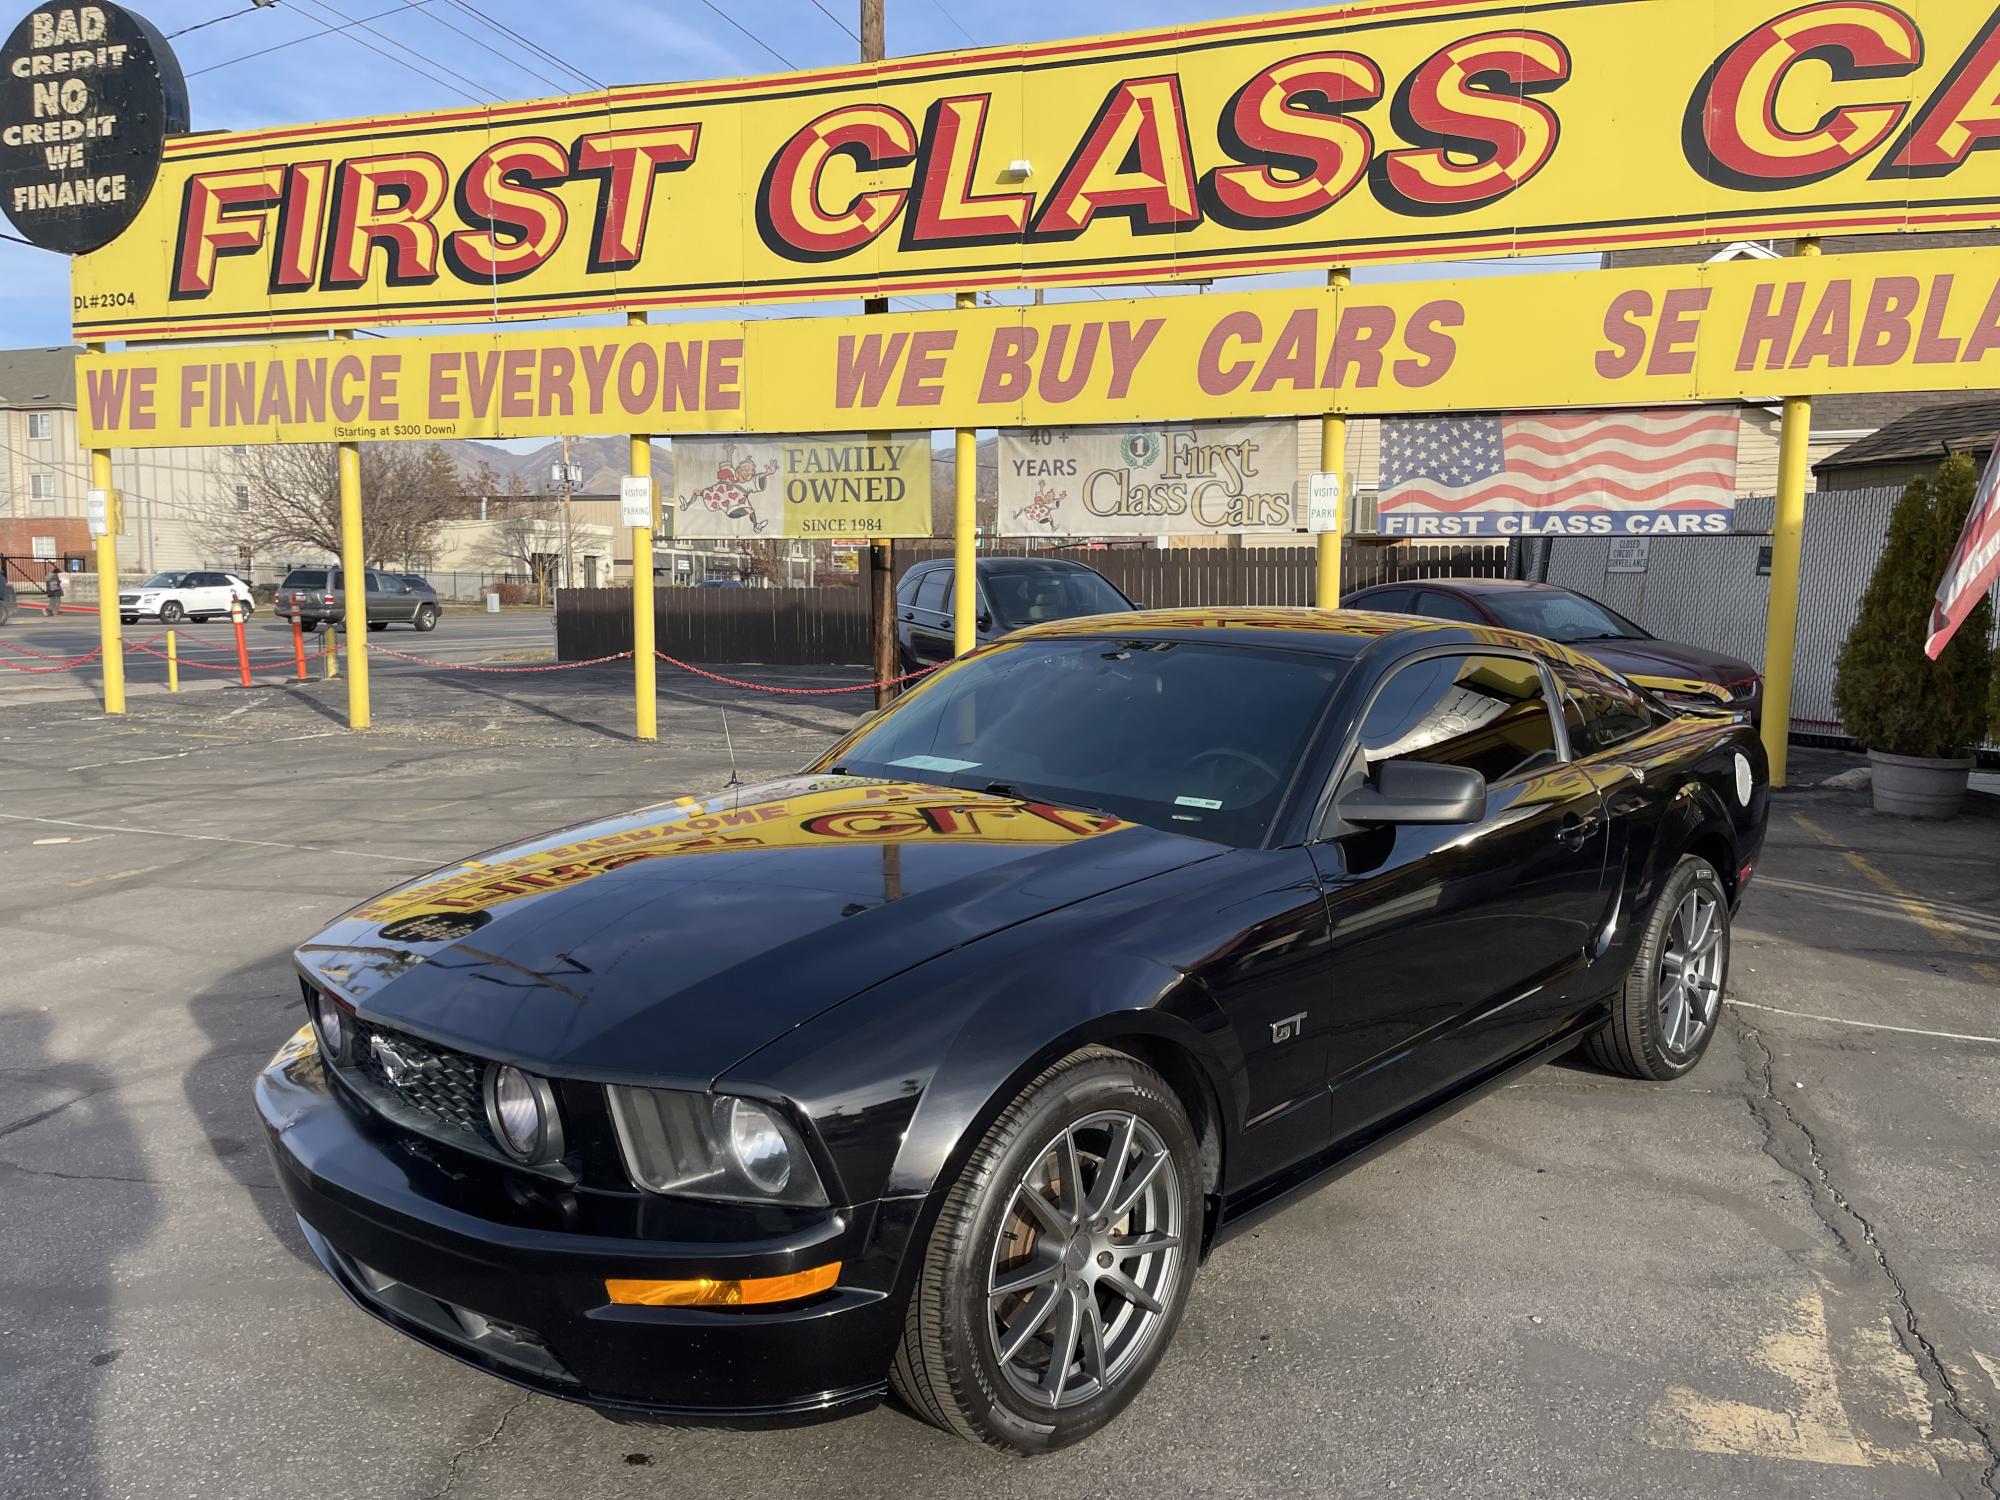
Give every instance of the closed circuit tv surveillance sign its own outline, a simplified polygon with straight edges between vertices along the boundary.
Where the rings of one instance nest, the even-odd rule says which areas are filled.
[[[158,173],[166,136],[188,130],[187,90],[179,65],[159,32],[145,20],[114,4],[37,7],[13,29],[0,56],[0,206],[20,236],[40,248],[76,255],[105,246],[131,224],[146,200]]]

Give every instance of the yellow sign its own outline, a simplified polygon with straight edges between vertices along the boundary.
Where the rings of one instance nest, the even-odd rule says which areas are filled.
[[[928,431],[761,439],[685,438],[675,444],[675,494],[670,505],[672,534],[678,538],[777,538],[926,537],[933,529],[930,437]]]
[[[1369,3],[737,80],[619,88],[595,95],[175,139],[145,208],[119,240],[74,262],[74,327],[79,340],[218,336],[1020,286],[1152,281],[1300,268],[1877,230],[1941,230],[2000,225],[2000,34],[1970,0],[1582,0],[1525,8],[1516,0]]]
[[[364,342],[135,350],[79,359],[84,446],[151,448],[241,442],[525,437],[545,434],[835,432],[1272,418],[1328,411],[1363,414],[1774,399],[1784,395],[1989,389],[2000,385],[2000,258],[1989,249],[1883,253],[1427,282],[877,316],[455,335]],[[681,470],[699,488],[721,466]]]

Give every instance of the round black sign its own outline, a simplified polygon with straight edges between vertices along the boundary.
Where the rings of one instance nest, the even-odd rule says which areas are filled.
[[[0,205],[20,235],[39,247],[73,255],[97,249],[117,237],[136,217],[157,177],[165,137],[188,130],[187,90],[180,66],[160,33],[148,22],[115,4],[39,6],[15,27],[0,54]]]

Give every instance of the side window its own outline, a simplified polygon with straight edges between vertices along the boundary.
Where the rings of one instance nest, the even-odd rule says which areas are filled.
[[[1379,590],[1355,601],[1354,607],[1368,611],[1406,614],[1412,612],[1412,590],[1396,588]]]
[[[383,585],[381,577],[373,572],[364,572],[364,589],[369,592],[382,592]]]
[[[1564,690],[1564,716],[1574,754],[1581,757],[1604,752],[1654,726],[1656,721],[1637,692],[1612,679],[1585,669],[1558,663],[1557,673]]]
[[[915,607],[930,611],[942,611],[944,603],[948,573],[942,569],[935,569],[924,575],[915,600]]]
[[[1486,623],[1474,607],[1459,596],[1435,590],[1418,590],[1415,608],[1416,612],[1427,617],[1448,621],[1478,624]]]
[[[394,595],[402,595],[410,592],[409,587],[399,575],[379,575],[378,579],[380,591]]]
[[[897,590],[897,603],[901,606],[907,607],[913,604],[919,587],[922,581],[929,574],[912,572],[904,577]]]
[[[1359,744],[1369,769],[1388,761],[1405,759],[1465,766],[1480,771],[1489,782],[1499,782],[1558,764],[1561,759],[1541,674],[1533,662],[1521,658],[1478,655],[1453,655],[1426,659],[1399,669],[1378,693],[1363,722]]]

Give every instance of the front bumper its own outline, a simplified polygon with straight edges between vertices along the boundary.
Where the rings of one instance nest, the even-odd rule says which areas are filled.
[[[742,1210],[756,1239],[630,1237],[561,1227],[580,1217],[571,1194],[530,1182],[499,1181],[509,1174],[369,1117],[337,1094],[307,1031],[300,1032],[256,1079],[255,1095],[280,1185],[323,1267],[359,1306],[401,1332],[512,1383],[630,1420],[753,1426],[795,1424],[833,1418],[878,1402],[901,1325],[901,1303],[885,1290],[843,1282],[814,1299],[770,1308],[659,1308],[610,1304],[605,1279],[777,1276],[838,1260],[865,1275],[875,1212],[835,1213],[783,1229],[754,1210]]]

